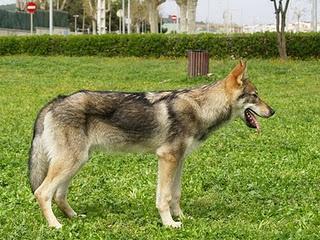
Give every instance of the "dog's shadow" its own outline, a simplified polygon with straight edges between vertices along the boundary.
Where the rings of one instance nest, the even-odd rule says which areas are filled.
[[[119,198],[113,197],[115,198],[102,199],[91,201],[84,201],[78,204],[73,204],[76,211],[81,215],[85,215],[86,218],[93,219],[101,218],[106,219],[114,218],[115,215],[117,219],[124,219],[135,222],[139,221],[140,224],[146,224],[141,222],[146,221],[151,218],[157,218],[157,211],[152,204],[142,200],[143,199],[127,199]]]
[[[230,201],[227,199],[224,201],[210,194],[196,199],[191,202],[185,207],[187,215],[190,215],[192,218],[197,219],[203,218],[206,219],[219,220],[228,219],[233,216],[238,214],[239,210],[239,206],[235,203],[230,200]]]
[[[107,219],[114,216],[119,216],[116,218],[124,218],[130,221],[136,222],[138,218],[141,224],[146,220],[146,224],[151,219],[159,219],[158,212],[153,202],[151,203],[147,203],[142,200],[127,200],[116,198],[111,198],[107,199],[104,199],[100,201],[79,203],[74,205],[75,210],[81,215],[85,215],[89,219],[103,218]],[[203,197],[190,202],[186,205],[182,203],[182,207],[186,216],[195,219],[201,219],[199,218],[217,220],[227,219],[235,215],[239,210],[235,205],[228,201],[224,202],[215,200],[208,197]]]

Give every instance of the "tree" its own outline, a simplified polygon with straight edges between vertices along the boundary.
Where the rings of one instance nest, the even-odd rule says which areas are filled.
[[[180,9],[180,22],[179,26],[180,28],[180,32],[187,32],[188,30],[187,14],[187,10],[188,0],[176,0],[176,2],[178,5]]]
[[[134,24],[136,28],[135,32],[140,33],[143,22],[147,21],[148,17],[148,9],[146,1],[136,0],[132,0],[131,3],[131,19],[133,26]]]
[[[176,3],[179,5],[180,9],[180,32],[194,33],[196,29],[196,9],[198,0],[176,0]]]
[[[188,0],[188,8],[187,12],[188,18],[188,33],[195,33],[196,27],[196,9],[198,0]]]
[[[112,31],[112,2],[111,0],[107,0],[107,7],[106,11],[108,14],[108,32],[111,33]]]
[[[147,0],[147,5],[148,9],[149,19],[150,29],[152,33],[159,33],[159,17],[158,6],[166,1],[164,0]]]
[[[93,34],[97,34],[97,21],[96,17],[97,9],[97,4],[96,0],[83,0],[83,8],[84,8],[87,15],[90,19],[92,23],[92,30]]]
[[[287,59],[286,42],[285,34],[286,20],[286,16],[290,0],[271,0],[274,4],[274,6],[276,18],[276,27],[277,35],[278,49],[280,57],[280,58],[284,60]],[[284,5],[283,1],[285,1]]]

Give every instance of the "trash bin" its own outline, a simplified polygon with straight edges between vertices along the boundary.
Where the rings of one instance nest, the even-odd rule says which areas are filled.
[[[200,50],[191,50],[189,51],[188,52],[188,76],[191,77],[201,76],[205,76],[208,74],[209,70],[209,55],[208,51]]]

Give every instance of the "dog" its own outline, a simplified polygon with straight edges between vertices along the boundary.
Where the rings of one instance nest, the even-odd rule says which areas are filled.
[[[59,96],[41,109],[35,122],[33,138],[30,151],[29,166],[29,177],[32,190],[49,225],[56,228],[62,227],[52,211],[52,198],[60,209],[67,217],[76,217],[76,212],[72,209],[67,200],[67,191],[72,178],[88,160],[90,152],[97,147],[102,148],[109,152],[154,152],[158,157],[158,173],[156,203],[163,225],[168,227],[177,228],[181,226],[181,222],[174,221],[173,217],[183,217],[183,213],[180,207],[181,187],[181,176],[184,159],[194,149],[208,138],[213,131],[238,116],[251,128],[261,129],[256,116],[269,118],[276,112],[259,98],[256,87],[249,80],[246,73],[246,62],[241,60],[225,79],[204,86],[181,90],[154,92],[141,92],[135,93],[104,91],[93,91],[83,90],[67,96]]]

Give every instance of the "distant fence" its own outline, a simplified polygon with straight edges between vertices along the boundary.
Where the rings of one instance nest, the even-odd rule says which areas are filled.
[[[26,30],[30,30],[30,16],[28,13],[24,12],[14,12],[0,9],[0,28],[17,29]],[[48,28],[49,26],[49,11],[39,10],[34,14],[34,27],[44,27]],[[54,11],[53,24],[54,26],[67,28],[69,26],[68,17],[68,13],[63,11]]]
[[[99,36],[95,35],[67,36],[51,36],[47,35],[43,36],[17,37],[0,37],[0,55],[18,54],[41,55],[89,56],[94,55],[109,57],[120,56],[151,57],[179,57],[186,56],[188,50],[207,50],[211,58],[225,58],[232,57],[237,58],[241,57],[250,58],[278,58],[277,37],[276,33],[257,33],[255,34],[236,34],[232,35],[214,34],[194,34],[190,35],[186,34],[145,34],[141,35],[137,34],[124,35],[108,34]],[[298,58],[320,58],[320,33],[287,33],[287,50],[289,57]]]

